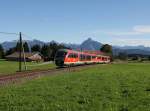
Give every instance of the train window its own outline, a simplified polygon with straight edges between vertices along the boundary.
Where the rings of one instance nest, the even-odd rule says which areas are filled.
[[[84,55],[80,54],[80,60],[83,60],[83,56]]]
[[[92,59],[95,59],[96,57],[97,56],[92,56]]]
[[[76,53],[74,53],[74,58],[78,58],[78,54]]]
[[[85,55],[84,54],[80,54],[80,58],[81,62],[83,60],[85,60]]]
[[[98,57],[98,59],[101,59],[101,57]]]
[[[82,60],[82,55],[80,53],[80,58],[78,59]]]
[[[91,56],[89,55],[87,55],[86,58],[87,60],[91,60]]]

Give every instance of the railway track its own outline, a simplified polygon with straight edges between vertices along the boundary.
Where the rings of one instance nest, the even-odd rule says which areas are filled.
[[[37,78],[43,76],[50,75],[59,74],[63,72],[72,72],[77,71],[81,69],[92,67],[98,64],[93,64],[95,65],[88,65],[80,66],[65,68],[57,68],[46,70],[38,70],[23,72],[18,72],[14,74],[8,75],[4,75],[0,76],[0,85],[4,85],[16,83],[23,82],[23,81],[32,79]]]

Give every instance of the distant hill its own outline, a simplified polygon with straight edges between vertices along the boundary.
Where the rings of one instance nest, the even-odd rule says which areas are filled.
[[[150,55],[150,47],[138,46],[122,46],[124,47],[118,46],[113,46],[113,53],[114,55],[118,55],[121,52],[126,52],[128,54],[135,54]],[[80,44],[62,43],[61,44],[65,45],[65,46],[75,50],[99,50],[100,48],[103,44],[97,41],[93,40],[91,39],[93,38],[88,38],[88,39],[84,41]],[[47,42],[40,41],[35,39],[36,40],[27,40],[27,41],[29,45],[29,47],[31,47],[36,44],[39,44],[41,46],[45,44],[54,43],[60,44],[59,43],[55,41]],[[5,50],[9,50],[8,49],[16,46],[17,41],[13,40],[15,41],[3,42],[2,45],[3,46]]]
[[[15,47],[18,41],[16,40],[12,41],[7,41],[2,43],[2,47],[3,46],[5,50],[7,50],[13,47]],[[26,40],[27,43],[28,41],[29,47],[31,47],[36,44],[40,45],[41,46],[45,44],[43,43],[45,42],[41,41],[35,39],[33,40],[29,41],[31,40]]]
[[[8,41],[10,42],[7,41],[2,43],[2,45],[4,49],[4,50],[8,50],[8,49],[16,46],[17,41],[15,40],[13,41]]]
[[[81,49],[84,50],[99,50],[100,48],[103,44],[99,42],[95,41],[90,38],[89,38],[83,42],[82,43],[80,46]]]
[[[134,50],[134,48],[130,49],[125,49],[127,48],[123,49],[125,48],[119,48],[113,47],[113,53],[114,55],[118,55],[120,52],[124,52],[129,55],[131,54],[142,55],[150,55],[150,50],[149,52],[150,48],[148,49],[136,49],[136,46]]]
[[[99,42],[95,41],[90,38],[88,38],[88,39],[84,41],[80,44],[63,44],[66,46],[72,48],[70,49],[81,50],[99,50],[100,48],[103,44]]]

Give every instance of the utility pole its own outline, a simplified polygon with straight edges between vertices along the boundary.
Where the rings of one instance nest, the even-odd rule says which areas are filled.
[[[22,70],[22,62],[21,64],[22,60],[22,36],[20,31],[19,36],[19,41],[20,45],[18,46],[20,46],[19,55],[19,72],[23,71]]]

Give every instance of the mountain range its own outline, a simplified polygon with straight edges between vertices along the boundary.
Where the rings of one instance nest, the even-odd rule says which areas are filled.
[[[29,45],[29,47],[31,47],[36,44],[40,45],[41,46],[45,44],[53,43],[62,44],[66,46],[66,47],[70,47],[71,49],[78,50],[99,50],[103,44],[99,42],[92,39],[93,38],[88,38],[88,39],[84,41],[80,44],[63,43],[59,43],[55,41],[48,42],[44,42],[39,40],[33,39],[35,40],[26,40],[26,41]],[[146,47],[141,45],[139,46],[121,46],[123,47],[119,46],[112,46],[113,48],[113,53],[114,55],[118,55],[120,52],[124,52],[128,54],[135,54],[150,55],[150,47]],[[16,46],[17,41],[15,40],[13,41],[5,42],[1,43],[5,50],[9,50],[8,49]]]

